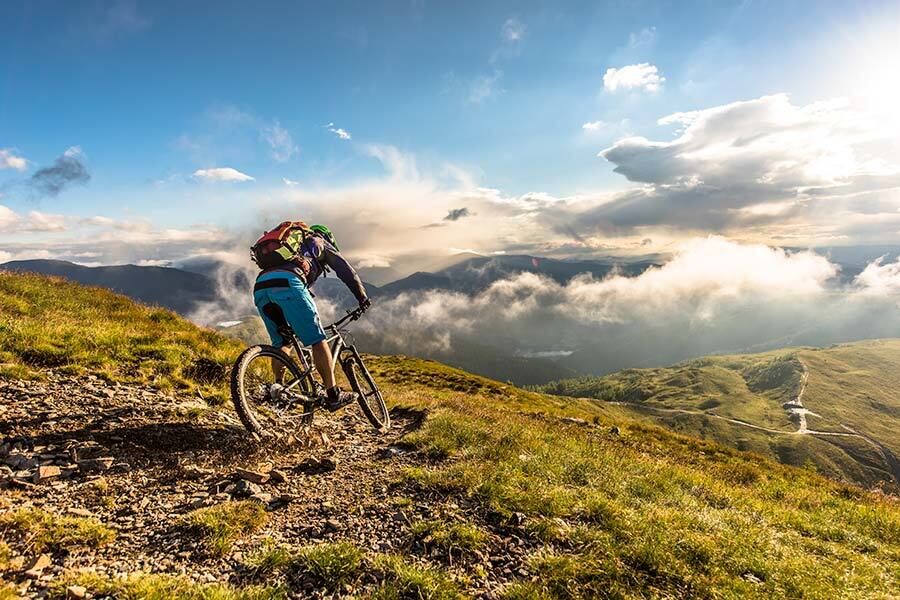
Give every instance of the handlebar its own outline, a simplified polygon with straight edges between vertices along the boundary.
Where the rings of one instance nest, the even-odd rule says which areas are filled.
[[[348,311],[346,315],[337,321],[336,321],[327,327],[329,329],[337,329],[342,325],[349,321],[354,321],[359,319],[365,311],[363,308],[358,308],[352,311]]]

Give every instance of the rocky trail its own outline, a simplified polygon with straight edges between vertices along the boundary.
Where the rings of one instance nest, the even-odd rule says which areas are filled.
[[[367,551],[418,555],[412,559],[434,559],[433,553],[408,537],[409,526],[422,519],[479,520],[478,514],[447,499],[422,497],[403,483],[402,469],[425,461],[402,446],[402,436],[419,426],[424,413],[410,410],[392,410],[393,428],[385,435],[376,434],[355,406],[333,415],[317,416],[311,428],[274,446],[250,440],[229,407],[211,408],[198,399],[171,396],[146,388],[106,383],[96,378],[75,378],[51,374],[45,382],[0,381],[0,493],[0,514],[31,506],[58,515],[93,517],[117,531],[115,543],[98,548],[48,553],[41,568],[28,571],[35,559],[27,540],[10,541],[15,571],[7,575],[27,597],[43,597],[55,578],[64,572],[87,569],[113,576],[136,572],[186,574],[200,582],[246,582],[245,556],[266,539],[295,545],[347,539]],[[269,520],[262,531],[240,540],[225,557],[210,557],[178,520],[195,508],[214,505],[234,499],[252,499],[266,507]],[[491,578],[475,582],[485,596],[519,573],[526,543],[500,526],[492,528],[490,550],[471,559],[484,565]],[[318,595],[314,581],[299,581],[291,588],[298,598]]]

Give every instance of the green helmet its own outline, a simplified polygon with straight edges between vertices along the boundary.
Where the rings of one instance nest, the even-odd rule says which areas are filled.
[[[320,235],[332,244],[336,250],[340,250],[334,235],[328,227],[324,225],[319,224],[315,224],[310,227],[310,229]]]

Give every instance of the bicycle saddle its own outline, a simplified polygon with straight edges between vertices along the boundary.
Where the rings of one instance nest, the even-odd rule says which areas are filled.
[[[288,322],[280,306],[271,302],[263,306],[263,313],[276,324],[279,332],[283,337],[293,336],[293,331]]]

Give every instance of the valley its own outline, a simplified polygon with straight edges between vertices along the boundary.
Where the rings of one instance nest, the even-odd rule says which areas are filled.
[[[900,411],[895,373],[900,365],[900,340],[875,340],[820,349],[801,349],[754,355],[709,357],[663,369],[629,370],[602,378],[580,378],[539,387],[544,391],[603,400],[624,408],[639,417],[680,431],[708,437],[741,449],[752,450],[800,466],[807,464],[831,476],[865,485],[880,485],[895,491],[900,480],[897,457],[900,453],[895,429]]]

